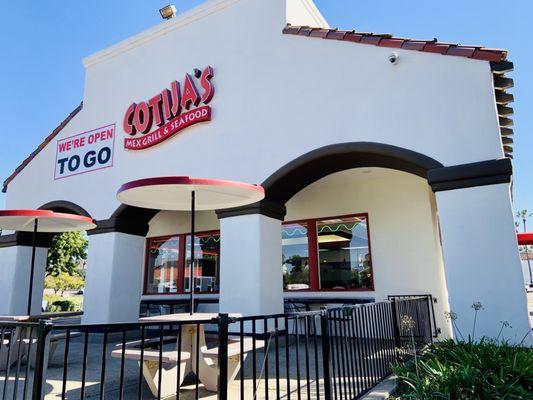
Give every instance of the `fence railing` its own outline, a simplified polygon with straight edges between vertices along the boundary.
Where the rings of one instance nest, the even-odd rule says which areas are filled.
[[[432,321],[427,297],[406,298],[394,298],[388,301],[303,312],[233,318],[227,314],[220,314],[214,319],[85,325],[60,324],[47,321],[36,323],[0,323],[0,399],[40,399],[47,398],[70,399],[159,399],[173,396],[177,399],[199,399],[217,394],[219,399],[358,399],[391,373],[391,364],[411,356],[413,347],[418,351],[432,340]]]

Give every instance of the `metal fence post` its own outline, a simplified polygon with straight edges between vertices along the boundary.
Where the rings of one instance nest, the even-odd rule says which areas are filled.
[[[321,307],[320,319],[321,321],[321,329],[322,351],[322,359],[324,378],[324,384],[325,400],[331,400],[332,398],[331,384],[330,363],[330,346],[329,339],[328,318],[327,311],[325,307]]]
[[[32,392],[32,400],[40,400],[44,399],[44,392],[46,380],[46,375],[48,363],[49,353],[50,336],[49,335],[53,327],[53,322],[46,320],[40,320],[37,329],[37,346],[35,354],[35,361],[34,376]]]
[[[401,339],[399,321],[397,309],[397,299],[393,297],[391,300],[392,319],[393,327],[393,331],[396,350],[395,353],[396,353],[396,357],[399,361],[400,357],[400,353],[399,349],[401,348]]]
[[[220,313],[218,319],[218,326],[219,330],[218,334],[219,338],[218,359],[219,372],[218,381],[218,399],[223,400],[228,400],[228,341],[229,315],[226,313]]]
[[[429,342],[432,343],[433,343],[432,321],[432,319],[430,307],[431,307],[430,303],[432,300],[432,299],[431,295],[427,295],[429,296],[426,296],[427,317],[428,320],[427,322],[429,329],[428,336],[429,334]]]

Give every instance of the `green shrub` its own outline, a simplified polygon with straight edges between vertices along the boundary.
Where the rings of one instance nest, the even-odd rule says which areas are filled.
[[[533,399],[533,349],[483,339],[477,342],[473,341],[455,342],[451,340],[444,341],[431,345],[427,352],[417,363],[418,373],[414,362],[394,366],[393,371],[399,377],[401,385],[400,391],[402,399],[522,399]]]
[[[72,276],[66,273],[62,273],[62,274],[55,276],[50,275],[45,278],[45,288],[54,290],[54,294],[63,294],[67,290],[78,290],[84,286],[84,279],[79,276],[74,275]]]
[[[43,296],[43,300],[47,301],[49,306],[55,302],[56,301],[65,299],[61,296],[56,294],[44,294]]]
[[[48,306],[47,311],[51,313],[55,313],[60,312],[62,311],[61,306],[52,304]]]
[[[80,304],[74,301],[66,299],[62,300],[58,300],[52,303],[49,307],[50,312],[59,312],[57,311],[66,312],[81,311],[81,309]]]

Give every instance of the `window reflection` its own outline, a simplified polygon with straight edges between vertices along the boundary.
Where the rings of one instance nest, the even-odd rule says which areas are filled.
[[[178,271],[179,249],[179,237],[172,237],[167,239],[154,239],[150,241],[149,251],[146,289],[146,293],[154,294],[161,293],[177,293]]]
[[[220,235],[217,233],[196,234],[194,243],[195,259],[193,272],[194,274],[194,282],[195,292],[211,292],[219,290],[220,249]],[[190,235],[188,235],[186,241],[186,263],[184,275],[184,290],[187,292],[191,291],[189,283],[190,277],[191,253],[191,244]]]
[[[283,225],[282,230],[282,263],[283,281],[284,289],[289,290],[296,290],[309,289],[309,251],[307,223],[294,223],[292,224]]]
[[[365,217],[350,217],[348,218],[332,218],[317,221],[317,232],[320,286],[321,289],[338,290],[372,288],[367,222]]]

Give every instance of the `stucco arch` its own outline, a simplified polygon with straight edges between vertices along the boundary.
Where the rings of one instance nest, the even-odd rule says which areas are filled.
[[[45,204],[38,208],[42,210],[47,210],[59,212],[68,213],[89,217],[91,217],[89,213],[82,207],[74,203],[68,201],[62,200],[58,200],[56,201],[52,201]]]
[[[427,179],[428,171],[433,169],[442,168],[442,164],[436,160],[420,153],[392,145],[372,142],[349,142],[330,145],[313,150],[298,157],[280,168],[265,180],[262,184],[266,192],[266,200],[282,206],[298,192],[310,184],[330,174],[352,168],[367,167],[378,167],[394,169],[410,173]]]

